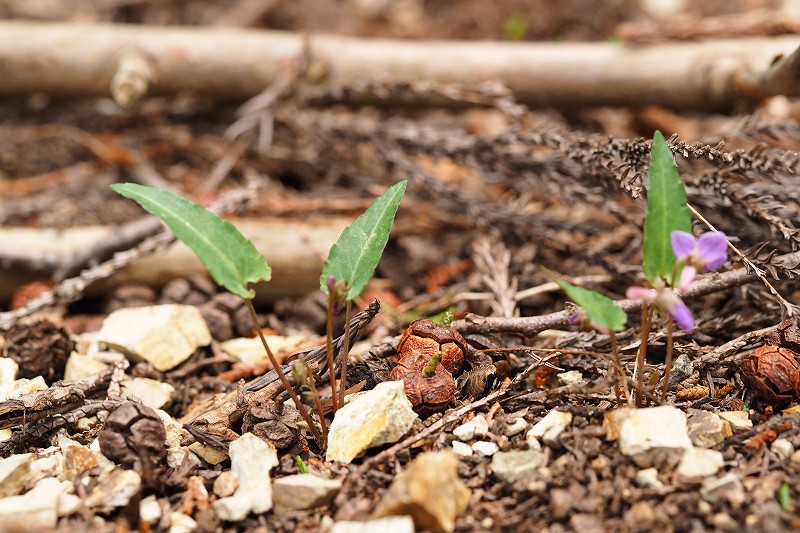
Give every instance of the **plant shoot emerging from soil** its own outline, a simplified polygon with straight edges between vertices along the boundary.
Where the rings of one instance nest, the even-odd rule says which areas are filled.
[[[294,379],[300,387],[307,387],[313,397],[318,417],[318,423],[314,421],[278,363],[258,324],[258,319],[252,302],[255,292],[249,285],[271,279],[271,269],[262,255],[233,225],[202,207],[168,191],[136,184],[111,184],[112,190],[135,201],[166,224],[173,233],[197,255],[217,283],[245,300],[253,323],[272,367],[321,449],[326,448],[327,428],[321,401],[315,385],[315,379],[306,364],[296,364],[292,367]],[[386,244],[398,208],[408,182],[403,181],[391,187],[370,206],[354,223],[347,227],[332,248],[321,277],[322,290],[328,294],[328,355],[331,372],[332,401],[335,410],[337,403],[333,356],[332,316],[335,309],[345,303],[346,323],[342,349],[341,390],[338,400],[340,407],[346,384],[346,366],[350,332],[350,314],[352,299],[359,295],[372,276]]]

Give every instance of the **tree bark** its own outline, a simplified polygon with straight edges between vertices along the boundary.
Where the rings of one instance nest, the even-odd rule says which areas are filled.
[[[406,83],[421,80],[468,84],[497,79],[507,85],[520,102],[533,106],[658,105],[714,111],[727,109],[741,101],[755,101],[777,94],[800,94],[797,70],[785,65],[791,76],[778,86],[774,80],[785,78],[768,69],[776,58],[790,55],[800,42],[796,37],[730,40],[656,45],[637,45],[618,43],[532,43],[381,40],[329,35],[302,36],[296,33],[239,29],[60,24],[9,21],[0,24],[0,97],[40,92],[72,97],[114,94],[118,101],[130,104],[146,94],[171,94],[190,91],[220,99],[242,100],[257,94],[277,79],[283,66],[303,53],[306,41],[316,79],[345,86],[359,82],[391,82]]]

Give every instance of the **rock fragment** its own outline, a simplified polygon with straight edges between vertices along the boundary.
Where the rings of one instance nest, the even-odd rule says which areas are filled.
[[[723,419],[713,412],[694,409],[688,409],[688,434],[694,446],[702,448],[710,448],[724,441],[724,440],[731,435],[727,432]]]
[[[471,445],[472,450],[481,455],[488,457],[492,456],[499,451],[499,447],[496,443],[489,441],[477,441]]]
[[[0,498],[19,495],[25,487],[31,470],[32,456],[31,453],[14,455],[4,459],[0,459]]]
[[[690,448],[685,451],[675,472],[682,478],[688,480],[706,477],[716,474],[724,464],[724,460],[722,455],[719,451],[700,448]]]
[[[140,494],[142,483],[140,475],[135,471],[116,468],[106,475],[100,476],[97,484],[84,502],[87,507],[104,512],[110,512],[117,508],[126,506],[130,503],[132,496]]]
[[[107,316],[98,335],[98,340],[138,361],[144,360],[152,364],[157,370],[165,372],[182,363],[200,347],[208,345],[211,341],[211,336],[206,323],[198,309],[192,306],[173,304],[146,307],[118,309]]]
[[[663,464],[675,464],[679,461],[685,450],[692,448],[692,443],[689,437],[685,413],[672,406],[661,406],[652,408],[637,409],[626,414],[620,428],[619,435],[619,445],[622,453],[631,457],[641,467],[657,466]]]
[[[503,433],[506,437],[510,437],[515,435],[524,431],[528,428],[528,424],[524,418],[518,417],[509,422],[505,427]]]
[[[453,452],[462,457],[469,457],[473,455],[474,451],[470,445],[460,441],[453,441],[451,445]]]
[[[770,446],[770,450],[778,456],[782,460],[788,459],[792,456],[794,452],[794,448],[792,444],[788,439],[784,438],[779,438],[774,441]]]
[[[362,452],[371,447],[395,442],[406,434],[418,416],[413,410],[411,402],[406,398],[403,381],[388,381],[379,384],[373,389],[347,404],[337,412],[329,430],[326,460],[349,463]]]
[[[60,482],[54,478],[47,478],[39,481],[30,491],[23,495],[13,496],[0,499],[0,527],[5,531],[52,531],[56,526],[58,515],[58,501],[63,489]]]
[[[533,426],[526,434],[526,438],[541,438],[543,442],[549,446],[554,447],[560,446],[559,436],[572,421],[572,413],[564,411],[551,410],[548,414]]]
[[[246,433],[238,439],[230,443],[229,450],[232,468],[239,481],[239,486],[234,495],[214,501],[212,506],[220,519],[228,521],[242,520],[251,512],[258,514],[268,511],[272,508],[272,486],[270,480],[270,470],[279,464],[276,449],[251,433]]]
[[[155,409],[159,409],[171,401],[174,395],[175,391],[174,387],[168,383],[146,378],[138,377],[124,380],[121,385],[123,396],[128,398],[133,397],[138,398],[144,405]]]
[[[640,486],[644,487],[661,488],[665,485],[658,479],[658,472],[656,468],[650,467],[637,471],[635,478],[636,483]]]
[[[495,476],[506,482],[511,483],[534,476],[542,462],[542,454],[541,450],[533,449],[504,452],[499,452],[493,455],[491,465],[491,469]]]
[[[737,505],[744,501],[746,494],[742,483],[736,475],[732,473],[728,473],[719,478],[707,480],[701,487],[700,492],[701,497],[710,503],[714,503],[719,500],[723,499]]]
[[[364,522],[348,521],[340,521],[335,523],[329,533],[372,533],[376,532],[387,533],[415,533],[414,520],[409,516],[388,516],[381,518],[375,519]]]
[[[462,441],[468,441],[473,439],[475,435],[475,425],[473,419],[456,427],[453,431],[454,436]]]
[[[734,433],[748,431],[753,428],[753,424],[748,412],[744,411],[728,411],[719,413],[719,416],[724,420],[729,422]]]
[[[454,530],[456,517],[465,510],[470,498],[470,491],[457,475],[458,458],[452,452],[422,453],[402,472],[398,475],[375,509],[372,517],[377,518],[392,515],[411,515],[416,528],[450,532]]]
[[[332,480],[309,474],[297,474],[276,479],[273,483],[273,503],[276,514],[282,514],[287,511],[295,510],[310,509],[330,504],[342,486],[341,480]]]

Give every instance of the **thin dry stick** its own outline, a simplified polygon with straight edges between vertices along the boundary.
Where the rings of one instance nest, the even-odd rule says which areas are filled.
[[[484,317],[476,315],[469,315],[463,319],[453,322],[452,327],[456,328],[460,333],[513,333],[528,337],[533,337],[545,330],[569,325],[569,311],[560,311],[544,315],[525,317]],[[713,273],[699,277],[681,296],[685,300],[696,298],[725,290],[754,281],[757,277],[754,273],[745,268],[740,268],[728,271]],[[621,299],[615,302],[626,312],[630,314],[639,311],[643,304],[642,300]],[[795,265],[800,263],[800,250],[773,258],[773,263],[778,264]]]
[[[764,271],[758,267],[751,261],[735,246],[730,241],[727,246],[732,249],[741,259],[744,263],[758,278],[766,287],[771,294],[776,298],[788,317],[794,316],[796,306],[792,304],[782,297],[774,287],[764,275]],[[715,227],[706,219],[691,205],[687,204],[692,213],[708,227],[711,231],[717,231]]]

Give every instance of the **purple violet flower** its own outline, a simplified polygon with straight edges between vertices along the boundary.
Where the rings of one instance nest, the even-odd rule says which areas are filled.
[[[723,264],[727,259],[727,238],[723,232],[706,232],[697,239],[689,233],[681,231],[672,231],[671,236],[671,243],[677,262],[684,265],[678,285],[680,292],[685,291],[694,280],[699,270],[707,272]]]
[[[626,297],[630,299],[640,299],[650,304],[654,304],[665,313],[682,329],[687,332],[692,332],[694,325],[694,320],[691,312],[687,306],[673,289],[665,287],[658,290],[635,286],[631,286],[626,292]]]
[[[602,334],[609,334],[610,332],[609,328],[590,322],[587,312],[582,307],[568,316],[568,323],[574,326],[578,326],[583,330],[589,331],[587,330],[593,329]]]

